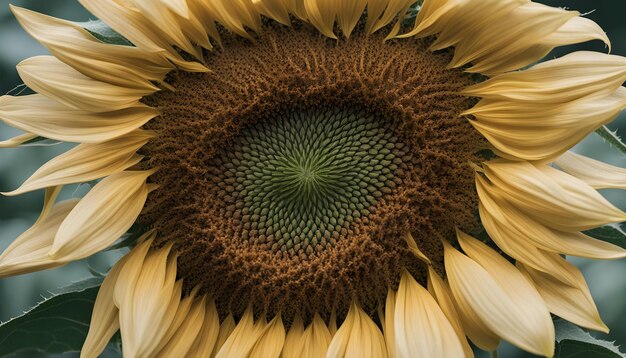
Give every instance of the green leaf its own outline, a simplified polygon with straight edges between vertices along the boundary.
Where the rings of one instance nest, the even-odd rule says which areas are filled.
[[[110,44],[122,45],[129,46],[134,46],[131,42],[118,33],[103,22],[99,20],[91,21],[79,23],[78,24],[93,35],[95,37],[102,42]]]
[[[587,332],[579,327],[569,322],[562,319],[556,319],[554,322],[555,326],[557,343],[556,348],[555,358],[584,358],[588,357],[601,358],[626,358],[626,355],[620,351],[618,347],[612,342],[602,340],[591,335]]]
[[[598,228],[584,232],[586,234],[594,238],[611,243],[626,249],[626,232],[622,228],[622,224],[615,224],[613,225],[609,225]]]
[[[62,289],[56,294],[45,300],[24,314],[0,325],[0,357],[21,351],[39,351],[54,354],[70,352],[78,352],[81,348],[87,334],[94,303],[103,278],[91,278],[84,281],[75,283]]]
[[[613,147],[618,150],[623,154],[626,154],[626,144],[623,143],[620,136],[618,136],[617,131],[611,131],[607,126],[603,126],[595,132]]]

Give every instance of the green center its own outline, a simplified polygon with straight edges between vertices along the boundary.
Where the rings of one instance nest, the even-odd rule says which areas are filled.
[[[395,176],[404,156],[403,146],[395,136],[392,128],[374,115],[361,110],[337,108],[284,112],[273,120],[260,122],[243,130],[223,159],[226,198],[234,205],[229,205],[228,215],[235,218],[243,238],[268,244],[275,250],[288,251],[292,249],[296,252],[303,250],[308,253],[322,249],[353,230],[355,226],[366,221],[378,200],[397,185],[398,180]]]

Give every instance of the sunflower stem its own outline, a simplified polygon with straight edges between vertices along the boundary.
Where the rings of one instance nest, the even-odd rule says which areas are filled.
[[[601,126],[596,132],[597,134],[613,147],[620,151],[622,154],[626,154],[626,144],[623,143],[621,138],[618,136],[617,131],[612,131],[606,126]]]
[[[497,350],[493,350],[495,351],[491,351],[490,354],[490,358],[498,358],[499,356]]]

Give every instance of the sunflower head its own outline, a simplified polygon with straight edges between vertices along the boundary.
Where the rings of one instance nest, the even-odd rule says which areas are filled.
[[[523,0],[398,0],[154,0],[81,0],[82,5],[126,38],[125,43],[109,44],[77,24],[13,7],[22,26],[54,54],[26,60],[17,66],[23,81],[38,94],[0,97],[0,119],[26,133],[2,145],[17,146],[38,136],[80,144],[45,165],[10,195],[46,188],[46,201],[40,220],[0,256],[0,275],[11,275],[60,266],[107,248],[134,226],[144,231],[135,248],[113,268],[101,286],[83,356],[97,356],[117,329],[121,331],[125,356],[284,356],[460,357],[473,355],[467,338],[484,350],[494,350],[502,338],[534,354],[553,355],[554,333],[550,312],[586,327],[605,330],[580,272],[560,254],[606,259],[626,256],[622,248],[589,237],[580,232],[626,219],[626,214],[607,202],[594,189],[623,186],[623,170],[566,151],[588,134],[611,120],[626,106],[626,61],[622,57],[582,51],[529,67],[558,46],[598,39],[609,43],[599,26],[576,13]],[[55,202],[64,185],[101,179],[83,199]]]

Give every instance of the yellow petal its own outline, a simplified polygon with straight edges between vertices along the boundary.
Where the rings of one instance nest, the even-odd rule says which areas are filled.
[[[418,258],[427,264],[431,264],[431,260],[419,249],[415,240],[412,236],[410,232],[405,236],[405,240],[411,252]]]
[[[173,336],[169,339],[167,343],[160,351],[157,356],[165,358],[170,357],[185,357],[191,349],[202,328],[204,320],[205,312],[206,299],[204,298],[194,301],[183,317],[182,321],[179,325],[175,324],[169,327],[173,326],[177,327]],[[192,302],[195,297],[192,296]]]
[[[611,223],[626,221],[626,214],[610,203],[589,185],[580,180],[547,165],[536,165],[526,162],[512,162],[504,160],[494,160],[484,163],[485,173],[494,185],[491,190],[504,198],[516,208],[525,214],[548,227],[558,230],[569,232],[583,231]]]
[[[283,358],[297,358],[301,357],[303,351],[304,339],[304,326],[301,317],[297,316],[292,323],[285,340],[282,355]]]
[[[333,338],[328,349],[326,356],[327,358],[340,357],[344,357],[348,358],[387,357],[387,355],[384,338],[378,327],[372,320],[356,303],[352,303],[351,307],[345,320]]]
[[[419,15],[414,29],[400,37],[420,36],[422,37],[440,33],[440,38],[433,49],[439,49],[449,46],[455,45],[455,54],[450,66],[458,67],[471,63],[475,64],[467,71],[493,75],[506,72],[524,67],[537,61],[549,53],[553,47],[581,42],[600,37],[598,34],[584,35],[591,29],[585,21],[576,20],[578,13],[523,0],[456,0],[452,1],[426,0]],[[572,35],[566,38],[565,34]]]
[[[389,288],[385,304],[385,311],[383,327],[383,331],[386,344],[387,352],[389,358],[394,358],[398,357],[396,346],[395,323],[395,309],[397,297],[396,292]]]
[[[87,257],[111,245],[132,226],[142,210],[150,189],[146,182],[147,177],[151,175],[153,171],[127,171],[110,176],[98,183],[79,203],[63,222],[56,235],[52,249],[49,254],[53,258],[64,258],[77,259]]]
[[[138,163],[142,158],[135,154],[137,150],[147,143],[152,136],[149,132],[138,130],[127,135],[105,142],[97,144],[82,144],[53,159],[41,167],[16,190],[2,195],[17,195],[47,187],[76,183],[87,182],[120,172]]]
[[[581,272],[576,267],[560,257],[554,258],[563,262],[577,279],[577,286],[572,286],[559,280],[551,275],[538,271],[519,263],[517,265],[521,272],[525,274],[532,281],[544,300],[550,312],[576,324],[587,328],[597,330],[606,333],[610,332],[608,328],[601,319],[587,285]]]
[[[463,349],[465,357],[473,357],[473,351],[466,338],[465,331],[462,324],[460,315],[458,314],[452,294],[448,285],[443,280],[434,270],[431,266],[429,266],[428,281],[428,291],[437,302],[442,311],[445,315],[456,333],[459,339]]]
[[[266,326],[247,357],[252,358],[263,358],[265,357],[270,358],[274,357],[279,358],[285,341],[285,330],[280,313]]]
[[[59,19],[14,6],[10,7],[23,28],[51,52],[54,56],[89,78],[119,86],[156,91],[158,88],[149,81],[161,81],[172,68],[162,55],[149,52],[136,47],[107,44],[100,41],[76,23]]]
[[[551,229],[525,215],[505,201],[489,193],[490,187],[483,178],[477,175],[477,190],[480,200],[479,210],[483,224],[492,239],[497,243],[500,248],[514,258],[528,264],[535,269],[553,274],[566,282],[574,283],[574,278],[563,269],[550,263],[552,255],[539,252],[544,250],[559,254],[564,254],[599,259],[613,259],[626,257],[626,250],[610,243],[592,238],[579,232],[565,232]]]
[[[213,348],[212,352],[211,357],[215,357],[218,351],[221,349],[228,338],[234,330],[236,326],[236,324],[232,315],[229,315],[222,323],[219,328],[218,338]]]
[[[334,33],[333,29],[338,9],[338,3],[333,0],[304,0],[304,4],[309,22],[318,29],[321,33],[330,38],[337,39],[337,37]]]
[[[119,320],[119,311],[114,302],[114,291],[116,283],[123,266],[127,259],[126,255],[115,264],[105,278],[100,288],[95,302],[87,336],[80,353],[81,358],[85,358],[98,357],[104,350],[112,337],[120,329]],[[145,239],[154,234],[150,233],[144,236]]]
[[[143,96],[153,93],[154,89],[138,89],[114,85],[89,78],[52,56],[37,56],[22,61],[16,68],[21,78],[27,86],[37,92],[72,108],[99,113],[115,111],[137,106]]]
[[[129,3],[129,0],[113,0],[104,2],[97,0],[79,0],[82,5],[99,19],[103,21],[116,31],[126,38],[136,46],[149,52],[158,53],[165,51],[164,56],[180,68],[187,71],[194,72],[205,72],[209,70],[201,64],[196,62],[185,61],[182,57],[172,45],[172,35],[165,30],[176,29],[171,24],[165,25],[156,23],[139,10],[136,3]],[[185,42],[184,47],[188,47]]]
[[[397,295],[394,317],[395,326],[396,346],[398,355],[402,357],[462,357],[464,353],[460,340],[452,326],[439,306],[427,290],[417,283],[413,277],[405,270],[402,275]]]
[[[132,251],[123,267],[114,289],[114,300],[120,311],[119,317],[124,356],[150,356],[156,354],[156,349],[161,342],[174,318],[180,302],[182,286],[181,282],[176,283],[176,256],[170,253],[171,245],[155,251],[148,252],[152,241],[145,241]]]
[[[354,1],[341,1],[337,2],[337,22],[343,33],[348,39],[363,14],[368,1],[366,0],[356,0]]]
[[[331,333],[326,325],[319,315],[316,313],[312,322],[306,329],[300,338],[301,344],[301,353],[297,357],[306,358],[312,358],[323,357],[325,356],[332,339]],[[300,328],[296,328],[297,332]]]
[[[69,261],[62,260],[56,260],[49,257],[48,254],[52,246],[55,234],[63,221],[76,205],[79,200],[69,200],[55,205],[47,217],[43,220],[34,225],[22,234],[9,245],[0,256],[0,277],[5,277],[33,272],[52,268],[64,265]]]
[[[503,258],[480,242],[459,233],[458,238],[464,249],[470,252],[472,259],[464,255],[445,242],[445,264],[451,289],[455,297],[466,301],[479,317],[492,331],[513,344],[531,353],[547,356],[552,356],[554,352],[554,329],[549,312],[538,293],[516,268]]]
[[[558,158],[555,162],[560,168],[569,174],[583,181],[596,189],[613,188],[626,189],[626,169],[614,166],[568,151]]]
[[[245,0],[216,0],[209,2],[204,2],[202,5],[206,7],[209,12],[216,18],[218,22],[229,30],[243,37],[252,38],[246,29],[249,28],[256,31],[260,31],[260,15],[257,9],[251,1]]]
[[[539,103],[491,99],[485,99],[481,101],[473,108],[464,114],[470,114],[475,118],[470,122],[496,149],[502,156],[513,159],[517,158],[532,161],[539,161],[548,162],[562,154],[601,126],[610,122],[626,107],[626,88],[620,87],[613,93],[606,95],[602,93],[561,104],[548,105]]]
[[[247,356],[258,339],[262,334],[266,324],[261,320],[255,324],[254,322],[253,311],[250,306],[245,312],[243,316],[235,328],[226,340],[216,356],[216,358],[237,357],[243,357]]]
[[[550,103],[563,104],[589,95],[605,93],[610,94],[620,87],[626,79],[626,57],[605,54],[596,52],[578,51],[559,58],[543,62],[525,70],[505,73],[465,89],[463,93],[469,95],[492,99],[508,100],[518,102],[530,102],[538,104],[546,104]]]
[[[204,322],[203,322],[201,330],[188,354],[190,357],[210,357],[217,340],[220,328],[217,309],[213,299],[207,299],[205,310]]]
[[[281,23],[286,25],[290,25],[289,11],[288,0],[253,0],[254,5],[258,8],[260,13]]]
[[[167,42],[174,45],[198,58],[202,58],[202,53],[190,40],[184,33],[182,28],[184,23],[188,21],[189,14],[189,10],[185,1],[175,0],[164,0],[140,1],[132,0],[133,4],[143,16],[152,23],[160,25],[154,28],[158,29],[162,39],[167,39]],[[185,15],[172,11],[174,8],[179,11],[182,11]],[[179,4],[176,6],[171,6],[175,2]]]
[[[0,141],[0,148],[15,148],[20,146],[38,137],[36,134],[27,133],[8,139],[9,140]],[[2,111],[0,111],[0,120],[2,120]],[[0,97],[0,105],[2,102],[2,97]]]
[[[38,94],[23,96],[0,96],[0,119],[9,125],[33,134],[52,139],[63,141],[85,143],[95,143],[104,142],[130,133],[143,125],[159,114],[156,110],[141,104],[123,110],[104,113],[95,113],[73,109]],[[14,140],[20,142],[25,138],[21,138]]]

